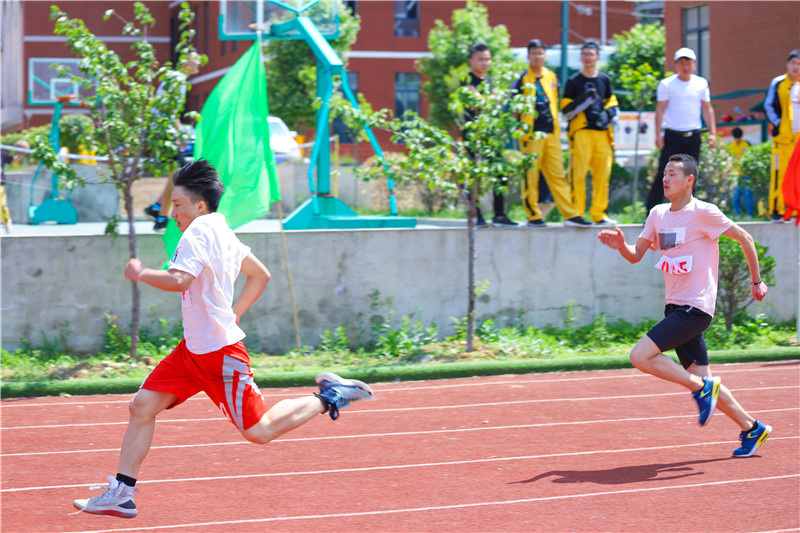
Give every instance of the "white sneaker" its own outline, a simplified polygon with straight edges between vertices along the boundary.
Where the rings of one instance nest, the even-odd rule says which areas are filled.
[[[80,510],[91,514],[117,516],[123,518],[132,518],[136,517],[138,513],[134,501],[134,494],[139,490],[118,481],[114,476],[108,475],[109,486],[92,486],[91,490],[104,488],[107,489],[103,494],[90,499],[73,500],[74,507]]]

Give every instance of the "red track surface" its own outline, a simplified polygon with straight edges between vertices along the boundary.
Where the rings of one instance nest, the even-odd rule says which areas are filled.
[[[696,409],[687,391],[634,370],[509,376],[375,385],[377,400],[348,407],[336,423],[323,416],[263,447],[246,443],[205,397],[194,398],[158,419],[153,447],[141,471],[136,500],[140,517],[130,520],[73,513],[71,500],[96,495],[87,489],[116,472],[118,450],[127,418],[127,396],[25,399],[2,401],[2,531],[551,531],[780,531],[800,529],[800,361],[719,366],[715,370],[744,407],[774,428],[772,436],[752,459],[732,459],[731,452],[738,444],[739,429],[719,411],[706,428],[696,425]],[[267,401],[311,393],[310,389],[267,390]]]

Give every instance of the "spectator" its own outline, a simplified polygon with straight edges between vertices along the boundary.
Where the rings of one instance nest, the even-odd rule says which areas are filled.
[[[742,203],[744,203],[745,211],[748,217],[752,218],[754,209],[754,201],[751,178],[743,175],[740,170],[739,161],[744,153],[750,148],[750,143],[743,139],[743,132],[741,128],[735,127],[732,132],[734,139],[728,146],[736,161],[735,169],[737,174],[737,182],[734,188],[733,195],[733,210],[735,215],[740,215],[741,211]]]
[[[523,205],[528,217],[527,227],[537,228],[546,226],[539,205],[539,188],[540,170],[546,181],[556,205],[565,221],[564,226],[589,228],[593,225],[582,218],[580,210],[572,203],[571,192],[564,173],[563,154],[560,143],[560,129],[558,119],[558,81],[555,73],[545,67],[546,57],[546,46],[540,39],[534,39],[527,43],[529,66],[513,84],[513,91],[533,95],[536,100],[536,115],[523,114],[518,118],[530,127],[530,131],[520,139],[521,148],[524,153],[538,153],[535,167],[528,171],[523,183],[522,195]],[[541,132],[545,134],[544,139],[534,138],[533,132]]]
[[[477,43],[470,47],[468,62],[471,70],[462,81],[461,85],[466,86],[482,94],[488,93],[494,90],[492,81],[488,74],[491,64],[491,51],[486,43]],[[504,176],[499,178],[499,184],[494,189],[493,193],[494,217],[492,221],[492,226],[517,226],[518,224],[510,220],[505,212],[505,198],[500,189],[506,187],[509,178]],[[468,139],[469,131],[466,125],[477,117],[476,111],[472,109],[466,109],[463,117],[465,126],[461,133],[462,139]],[[477,227],[488,227],[482,215],[479,205],[479,200],[470,197],[470,201],[475,201],[477,213]],[[475,154],[469,152],[471,158],[475,159]]]
[[[785,205],[782,189],[783,181],[789,161],[800,137],[800,49],[795,49],[789,55],[787,62],[787,72],[774,78],[770,84],[764,104],[767,117],[772,126],[773,148],[768,210],[773,222],[782,222],[784,213]]]
[[[572,200],[582,215],[586,207],[586,176],[589,169],[592,174],[592,199],[590,209],[590,215],[593,222],[598,225],[612,225],[617,223],[606,215],[609,202],[609,183],[614,156],[612,121],[618,110],[618,103],[612,89],[610,78],[596,68],[600,58],[600,48],[596,41],[588,41],[582,46],[580,59],[583,66],[582,70],[568,79],[561,104],[562,110],[569,121],[568,136],[570,144],[570,180],[572,187]]]
[[[710,102],[710,95],[708,83],[704,78],[694,75],[697,65],[694,51],[685,47],[679,49],[674,56],[675,65],[677,73],[661,81],[657,88],[657,105],[655,114],[656,144],[661,151],[658,170],[654,179],[647,199],[646,206],[648,212],[656,205],[662,203],[664,195],[661,181],[670,156],[680,153],[686,153],[699,160],[701,140],[703,118],[710,132],[708,143],[712,148],[716,146],[716,125],[715,114]]]

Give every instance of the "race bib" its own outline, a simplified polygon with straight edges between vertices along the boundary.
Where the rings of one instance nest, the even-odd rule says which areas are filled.
[[[692,255],[673,257],[665,256],[661,257],[659,261],[654,267],[666,273],[675,274],[685,274],[691,272],[692,268]]]

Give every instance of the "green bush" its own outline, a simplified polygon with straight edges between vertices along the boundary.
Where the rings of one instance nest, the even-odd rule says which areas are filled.
[[[752,146],[743,154],[739,161],[740,168],[740,172],[751,179],[753,192],[756,198],[767,198],[769,189],[771,165],[772,141],[766,142]]]

